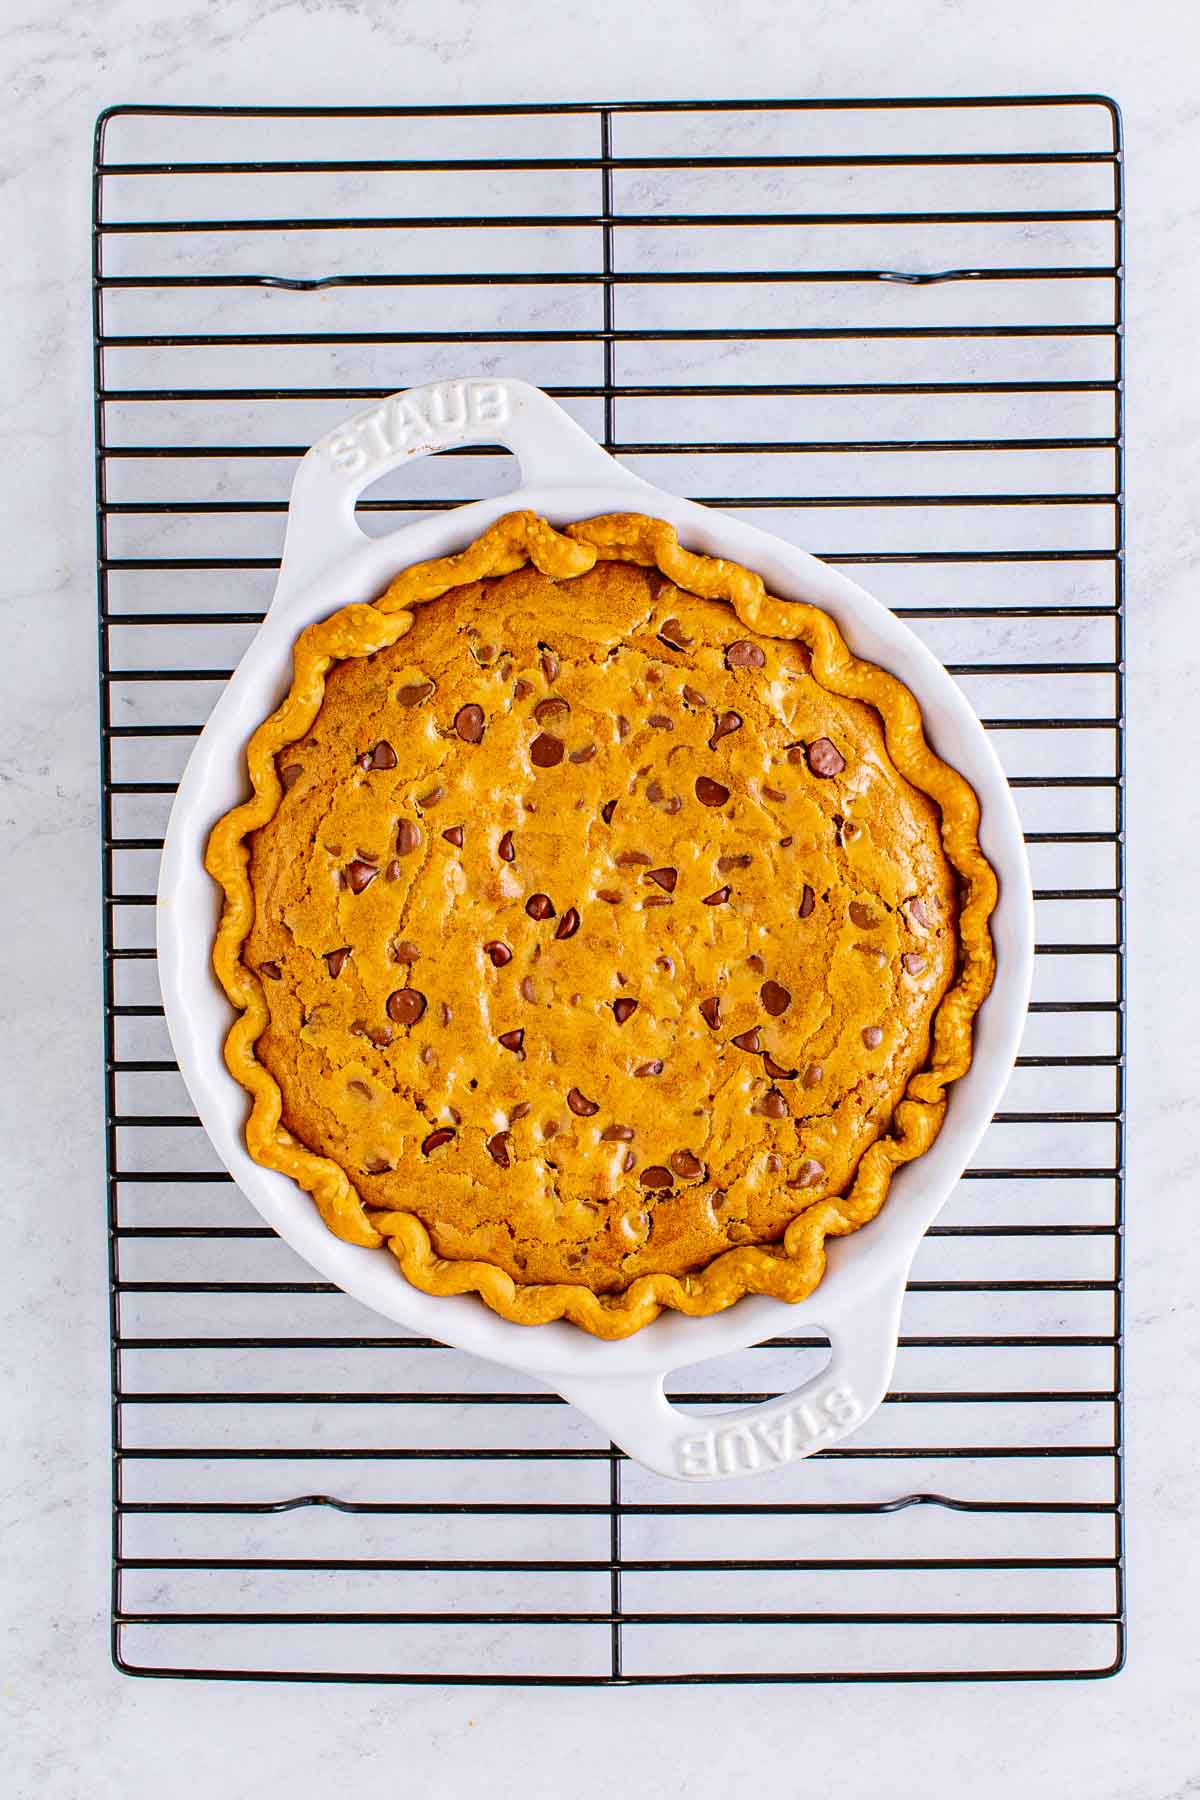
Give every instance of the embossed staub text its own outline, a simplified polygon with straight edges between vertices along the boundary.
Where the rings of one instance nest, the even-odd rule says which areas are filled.
[[[510,416],[509,393],[498,383],[478,381],[453,381],[440,383],[413,393],[395,395],[372,411],[360,415],[328,440],[327,456],[334,470],[351,477],[405,452],[433,451],[451,442],[464,430],[480,430],[504,424]]]
[[[834,1385],[773,1408],[765,1407],[750,1420],[724,1426],[717,1424],[705,1432],[675,1440],[675,1456],[678,1475],[693,1479],[708,1479],[781,1465],[821,1447],[825,1441],[832,1441],[860,1419],[864,1410],[857,1396],[845,1384]]]

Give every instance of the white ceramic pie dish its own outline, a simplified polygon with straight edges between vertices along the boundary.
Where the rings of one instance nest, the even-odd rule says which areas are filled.
[[[157,904],[159,970],[167,1022],[182,1076],[222,1161],[261,1216],[320,1274],[386,1317],[414,1331],[538,1377],[583,1410],[624,1450],[660,1474],[696,1481],[755,1472],[827,1448],[865,1421],[884,1398],[895,1358],[902,1298],[916,1246],[957,1182],[991,1119],[1014,1064],[1026,1011],[1033,961],[1033,904],[1023,835],[1007,781],[978,718],[947,671],[895,615],[838,571],[760,530],[655,488],[622,469],[546,395],[520,381],[446,381],[393,396],[318,441],[303,458],[293,484],[281,570],[269,613],[211,715],[181,778],[164,845]],[[810,1299],[795,1305],[764,1297],[743,1298],[725,1313],[693,1319],[669,1312],[625,1341],[602,1341],[565,1322],[523,1327],[491,1313],[475,1296],[431,1297],[410,1286],[390,1252],[345,1244],[326,1229],[306,1191],[250,1159],[242,1137],[248,1097],[226,1070],[221,1050],[233,1013],[209,963],[221,895],[202,864],[211,825],[246,794],[245,741],[289,689],[292,644],[302,628],[352,600],[370,601],[402,568],[463,547],[503,513],[526,507],[558,524],[613,511],[640,511],[672,522],[686,548],[739,561],[760,573],[773,594],[822,606],[833,616],[853,651],[898,675],[919,699],[929,741],[974,787],[982,804],[981,845],[999,875],[1000,899],[992,924],[997,962],[994,989],[976,1018],[973,1066],[952,1088],[944,1127],[927,1153],[896,1171],[881,1215],[850,1237],[828,1242],[828,1272]],[[407,459],[466,443],[500,443],[515,452],[523,476],[520,490],[427,518],[381,538],[366,538],[355,523],[355,501],[366,487]],[[664,1397],[670,1371],[774,1337],[812,1329],[829,1333],[832,1359],[808,1384],[775,1402],[713,1416],[683,1413]]]

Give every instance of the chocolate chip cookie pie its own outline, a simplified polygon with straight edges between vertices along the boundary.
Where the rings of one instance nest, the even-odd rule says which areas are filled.
[[[926,744],[916,700],[896,678],[853,657],[828,614],[776,599],[744,567],[686,551],[668,524],[633,514],[596,518],[557,531],[530,513],[505,516],[460,554],[409,568],[372,604],[351,604],[298,637],[291,693],[248,744],[252,796],[213,829],[206,864],[226,893],[213,961],[238,1016],[226,1042],[227,1065],[253,1098],[245,1134],[251,1156],[307,1188],[332,1231],[357,1244],[389,1247],[411,1283],[432,1294],[476,1293],[502,1316],[529,1325],[563,1317],[603,1338],[625,1337],[669,1307],[690,1315],[720,1311],[748,1292],[800,1300],[821,1280],[825,1238],[852,1232],[880,1211],[894,1169],[929,1148],[943,1121],[949,1085],[970,1066],[973,1017],[992,983],[995,877],[979,846],[976,795]]]

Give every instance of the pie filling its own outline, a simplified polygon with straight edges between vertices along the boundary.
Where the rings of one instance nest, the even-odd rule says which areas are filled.
[[[472,1291],[524,1323],[564,1315],[605,1336],[625,1335],[668,1305],[705,1313],[753,1290],[798,1298],[820,1279],[825,1234],[853,1230],[882,1205],[893,1167],[928,1146],[943,1117],[946,1084],[969,1065],[971,1016],[990,985],[993,874],[977,847],[975,795],[925,746],[915,701],[895,679],[852,658],[826,614],[772,600],[746,570],[683,552],[662,522],[619,516],[556,532],[513,514],[460,557],[406,572],[374,607],[349,607],[299,640],[293,693],[250,744],[256,797],[216,827],[208,860],[228,896],[215,962],[242,1015],[230,1038],[229,1064],[255,1095],[250,1152],[310,1188],[332,1228],[360,1242],[389,1242],[410,1278],[435,1292]]]

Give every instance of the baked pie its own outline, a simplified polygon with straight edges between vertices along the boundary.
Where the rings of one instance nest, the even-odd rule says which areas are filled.
[[[978,844],[978,800],[964,779],[930,751],[915,698],[894,676],[855,658],[824,611],[770,597],[758,575],[728,561],[687,552],[666,522],[620,513],[556,529],[531,513],[504,516],[461,553],[406,569],[373,604],[352,604],[300,633],[290,693],[247,748],[253,794],[214,827],[206,864],[226,893],[213,962],[238,1016],[226,1043],[227,1066],[253,1097],[245,1134],[250,1155],[308,1189],[332,1231],[357,1245],[388,1246],[412,1284],[435,1295],[474,1292],[503,1317],[526,1325],[564,1318],[603,1338],[626,1337],[669,1307],[692,1316],[720,1311],[748,1292],[801,1300],[822,1278],[825,1238],[852,1232],[880,1211],[894,1169],[929,1148],[944,1119],[948,1086],[970,1066],[973,1016],[992,985],[995,877]]]

